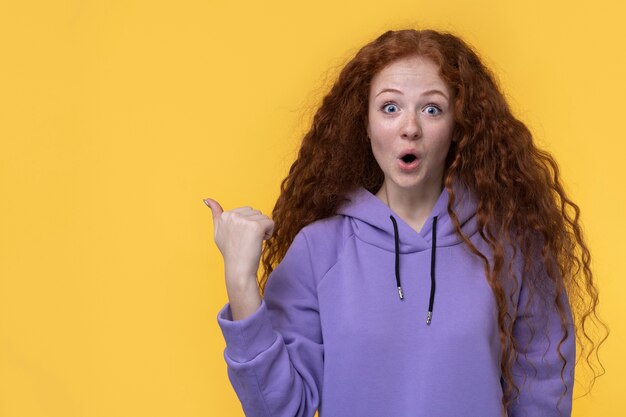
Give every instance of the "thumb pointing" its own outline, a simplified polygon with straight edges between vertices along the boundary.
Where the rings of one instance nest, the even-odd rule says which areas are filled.
[[[205,198],[207,199],[203,199],[204,203],[211,209],[212,215],[214,221],[220,217],[223,211],[223,209],[220,204],[216,201],[210,198]]]

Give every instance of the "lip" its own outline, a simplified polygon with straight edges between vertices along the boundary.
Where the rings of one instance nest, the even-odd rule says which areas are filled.
[[[412,154],[416,156],[419,159],[421,159],[421,155],[417,150],[410,148],[404,150],[400,153],[398,158],[402,158],[404,156],[408,154]]]
[[[416,170],[419,165],[421,161],[421,159],[418,155],[415,160],[410,163],[408,163],[404,162],[401,158],[398,158],[398,165],[401,170],[406,172],[410,172]]]

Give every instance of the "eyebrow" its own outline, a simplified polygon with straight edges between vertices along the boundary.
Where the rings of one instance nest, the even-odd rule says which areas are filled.
[[[443,96],[444,97],[448,100],[448,96],[441,91],[436,89],[432,89],[422,93],[423,96],[430,95],[438,94]],[[376,96],[376,97],[381,94],[385,92],[395,92],[400,94],[404,94],[401,91],[393,88],[386,88],[379,92]]]

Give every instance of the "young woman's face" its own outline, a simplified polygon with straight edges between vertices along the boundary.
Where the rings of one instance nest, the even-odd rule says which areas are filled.
[[[439,68],[432,60],[420,57],[410,57],[397,60],[387,66],[374,76],[370,87],[367,130],[374,156],[385,175],[385,187],[401,188],[405,191],[413,190],[441,189],[445,159],[449,149],[454,125],[451,90],[438,74]],[[416,155],[417,159],[411,163],[404,163],[401,158],[408,150]]]

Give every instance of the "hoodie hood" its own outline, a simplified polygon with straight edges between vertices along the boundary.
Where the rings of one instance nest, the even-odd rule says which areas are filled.
[[[348,201],[338,208],[337,213],[351,218],[356,236],[363,241],[381,248],[395,253],[395,277],[400,302],[404,299],[401,283],[400,270],[401,254],[406,255],[416,252],[431,250],[431,284],[428,314],[425,322],[430,325],[432,318],[435,294],[436,252],[437,247],[454,246],[463,241],[455,232],[453,223],[447,211],[449,196],[448,190],[444,187],[430,214],[419,232],[415,230],[403,220],[382,201],[364,187],[360,187],[346,195]],[[471,238],[478,230],[476,216],[477,200],[474,194],[458,181],[453,184],[455,199],[453,209],[459,220],[464,234]]]
[[[362,240],[391,252],[395,251],[394,234],[394,228],[390,216],[394,217],[398,224],[399,253],[403,254],[431,249],[432,243],[432,229],[434,216],[438,218],[437,224],[436,243],[438,247],[451,246],[461,243],[461,238],[454,232],[454,225],[447,211],[448,197],[448,190],[444,188],[420,231],[416,231],[403,220],[382,201],[368,190],[361,186],[345,196],[350,200],[337,209],[337,213],[352,218],[356,235]],[[455,197],[453,209],[459,219],[463,231],[469,238],[477,232],[476,212],[477,200],[465,186],[456,181],[453,186]]]

